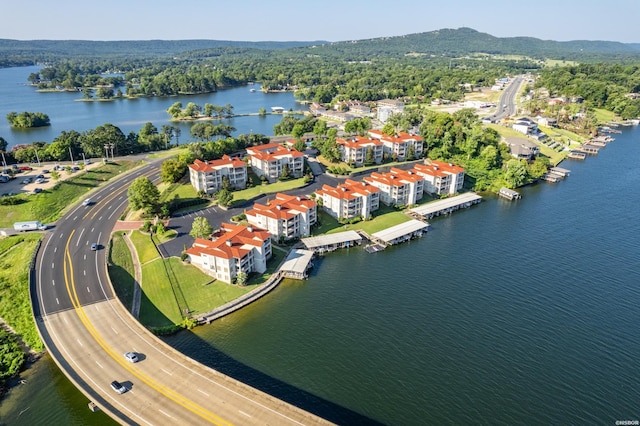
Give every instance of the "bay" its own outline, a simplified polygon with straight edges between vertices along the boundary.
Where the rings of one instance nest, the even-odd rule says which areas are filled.
[[[371,255],[358,248],[334,253],[318,260],[309,281],[284,281],[273,293],[246,308],[215,323],[173,336],[165,341],[195,359],[342,424],[373,423],[413,425],[471,422],[481,424],[610,424],[617,420],[638,419],[640,367],[635,359],[640,345],[637,317],[640,313],[639,228],[636,211],[640,201],[639,183],[640,128],[624,128],[613,143],[583,162],[566,162],[561,165],[573,173],[559,184],[543,183],[522,188],[523,199],[511,203],[487,193],[481,204],[434,220],[426,237]],[[88,401],[64,377],[47,356],[26,373],[27,382],[14,388],[0,403],[0,419],[7,424],[51,424],[42,413],[62,424],[94,424],[102,422],[86,408]],[[105,112],[96,125],[114,121]],[[4,108],[4,85],[0,79],[0,105]],[[257,95],[242,87],[238,97]],[[267,104],[288,107],[282,100]],[[56,383],[41,392],[45,383]]]
[[[159,129],[165,124],[178,125],[182,131],[179,143],[194,141],[190,136],[191,122],[172,123],[166,111],[173,103],[180,102],[185,106],[190,101],[202,106],[206,103],[217,105],[232,105],[234,114],[258,113],[260,108],[265,108],[269,113],[271,106],[280,106],[288,110],[306,110],[305,106],[296,102],[291,92],[275,93],[261,93],[259,84],[231,88],[208,94],[186,96],[157,97],[133,99],[118,99],[106,102],[102,101],[84,102],[80,92],[37,92],[35,88],[27,85],[27,78],[30,74],[39,70],[39,66],[0,69],[0,134],[8,143],[9,151],[13,145],[37,142],[51,142],[63,131],[75,130],[81,132],[109,123],[119,127],[125,135],[132,131],[137,133],[145,123],[151,122]],[[273,135],[273,126],[281,121],[282,115],[269,114],[265,116],[242,116],[224,120],[224,124],[229,124],[237,129],[232,135],[255,133]],[[12,129],[5,117],[9,112],[45,112],[50,118],[51,126],[24,130]],[[250,88],[255,88],[257,92],[250,92]]]

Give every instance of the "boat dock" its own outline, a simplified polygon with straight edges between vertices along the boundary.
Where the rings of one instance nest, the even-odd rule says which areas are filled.
[[[553,174],[554,173],[547,172],[540,178],[543,180],[548,182],[555,183],[559,182],[559,181],[563,179],[557,175]]]
[[[427,220],[444,214],[448,214],[461,208],[467,208],[472,205],[480,203],[482,199],[482,197],[475,193],[469,192],[460,195],[428,203],[409,210],[409,212],[412,216]]]
[[[300,280],[308,278],[308,271],[312,266],[311,262],[314,252],[310,250],[295,249],[290,252],[285,260],[280,267],[280,271],[282,272],[283,276],[287,278],[300,279]]]
[[[323,254],[329,252],[342,248],[346,248],[362,244],[363,237],[356,231],[347,231],[339,233],[330,234],[312,237],[302,238],[301,241],[307,249],[319,254]]]
[[[371,235],[371,240],[376,244],[384,247],[401,243],[423,235],[427,231],[429,224],[419,220],[411,219],[411,220],[375,233]]]
[[[569,176],[570,172],[570,170],[559,167],[551,167],[549,171],[554,174],[563,177],[563,178]]]
[[[503,187],[499,190],[498,194],[499,196],[507,199],[510,200],[520,199],[521,198],[521,194],[514,190],[504,187]]]
[[[572,159],[583,160],[585,159],[587,154],[584,152],[577,150],[571,150],[568,155],[568,158]]]

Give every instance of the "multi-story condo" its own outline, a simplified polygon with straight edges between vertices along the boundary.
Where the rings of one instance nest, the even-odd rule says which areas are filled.
[[[391,115],[395,114],[399,114],[403,112],[405,106],[403,102],[401,101],[389,99],[384,99],[376,102],[377,108],[377,119],[384,123],[389,119]]]
[[[271,235],[265,230],[251,226],[237,225],[226,223],[222,223],[220,228],[211,239],[196,238],[192,247],[186,250],[192,264],[198,267],[208,274],[224,282],[232,283],[240,272],[249,273],[253,272],[262,273],[266,271],[267,260],[272,256]]]
[[[365,162],[369,151],[371,151],[372,159],[375,164],[380,164],[383,159],[383,144],[380,140],[372,138],[367,138],[359,136],[355,136],[344,139],[342,138],[337,138],[336,141],[340,150],[341,160],[349,164],[353,164],[357,167],[362,166]]]
[[[268,201],[266,205],[255,203],[252,209],[245,212],[246,218],[249,223],[265,229],[277,240],[281,239],[288,240],[294,238],[305,237],[309,235],[313,224],[317,222],[317,206],[315,201],[303,196],[293,196],[281,193],[277,193],[274,199]]]
[[[413,151],[413,157],[416,159],[421,157],[423,153],[423,138],[417,135],[411,134],[404,132],[400,132],[394,135],[385,135],[379,130],[370,130],[369,135],[373,138],[380,140],[383,144],[384,153],[388,154],[390,157],[394,157],[400,161],[404,161],[407,157],[410,151],[410,147]]]
[[[304,157],[302,153],[292,148],[288,148],[276,143],[271,143],[263,145],[255,146],[246,149],[250,157],[250,163],[254,172],[259,176],[263,176],[270,182],[275,182],[281,177],[284,164],[288,165],[291,175],[297,178],[302,177],[304,173]]]
[[[222,181],[224,176],[228,177],[231,186],[237,189],[245,189],[247,180],[247,168],[246,163],[237,158],[231,158],[225,154],[221,159],[210,161],[203,161],[196,159],[193,164],[189,165],[190,173],[190,181],[193,187],[198,191],[202,191],[208,194],[212,194],[222,188]]]
[[[410,205],[415,204],[423,197],[424,187],[424,182],[423,178],[412,171],[407,171],[392,167],[390,172],[382,174],[375,172],[368,177],[363,178],[365,182],[380,189],[380,201],[388,205]]]
[[[325,184],[321,189],[316,191],[317,196],[322,198],[322,206],[329,214],[338,219],[351,219],[359,216],[365,219],[370,218],[372,213],[379,208],[380,194],[380,190],[376,187],[365,182],[358,182],[348,179],[344,183],[334,187]]]
[[[449,163],[433,160],[429,160],[423,164],[416,164],[413,169],[415,173],[423,177],[425,184],[425,192],[441,195],[444,194],[454,194],[461,190],[463,186],[465,173],[465,169],[461,167]]]

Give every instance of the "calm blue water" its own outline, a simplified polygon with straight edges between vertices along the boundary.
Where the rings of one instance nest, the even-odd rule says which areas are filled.
[[[357,249],[335,253],[319,261],[309,281],[285,281],[276,291],[254,304],[211,325],[180,334],[166,340],[190,356],[260,388],[342,424],[373,422],[398,425],[473,423],[482,424],[613,424],[615,420],[640,419],[640,366],[636,359],[640,344],[637,319],[640,315],[640,248],[637,209],[640,204],[640,171],[637,160],[640,156],[640,128],[628,128],[599,154],[582,162],[566,162],[561,165],[573,173],[559,184],[541,184],[522,189],[523,199],[512,203],[488,195],[482,204],[433,221],[426,237],[373,255]],[[94,424],[82,395],[68,386],[54,387],[44,395],[28,383],[56,381],[55,366],[32,372],[27,384],[17,388],[0,404],[0,419],[10,424],[44,424],[41,413],[47,411],[76,424]],[[28,399],[31,409],[18,417]]]
[[[232,104],[235,114],[257,113],[262,106],[269,112],[272,106],[280,106],[286,109],[302,110],[307,108],[296,102],[292,93],[274,93],[250,92],[249,87],[259,89],[259,85],[237,87],[204,95],[115,100],[110,102],[81,102],[82,94],[62,92],[40,93],[33,87],[26,85],[29,74],[38,71],[39,66],[0,69],[0,135],[9,142],[9,148],[13,145],[38,141],[50,142],[64,131],[75,130],[81,132],[108,123],[118,126],[126,135],[131,131],[136,132],[147,122],[152,122],[159,130],[163,124],[172,124],[166,111],[174,102],[182,102],[184,107],[190,101],[202,106],[206,103],[218,105]],[[281,121],[281,115],[269,115],[262,117],[239,117],[224,121],[237,129],[234,135],[252,133],[273,134],[273,126]],[[10,127],[5,117],[11,111],[20,112],[42,112],[50,116],[51,123],[50,127],[24,130],[15,130]],[[190,123],[179,123],[182,130],[180,143],[192,141],[190,137]]]

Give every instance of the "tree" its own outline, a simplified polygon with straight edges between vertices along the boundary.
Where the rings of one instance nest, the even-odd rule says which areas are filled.
[[[374,164],[375,160],[374,156],[374,152],[373,147],[369,146],[367,149],[364,163],[366,164],[364,165],[370,165]]]
[[[306,143],[299,139],[293,144],[293,148],[297,150],[298,151],[302,152],[306,150]]]
[[[280,180],[285,180],[291,177],[291,172],[288,163],[284,163],[282,167],[282,171],[280,176]]]
[[[258,111],[258,115],[262,117],[265,116],[266,116],[266,109],[264,107],[260,107]]]
[[[178,160],[171,159],[167,159],[162,163],[161,168],[161,177],[163,182],[168,183],[174,183],[179,181],[184,175],[187,169],[187,164]]]
[[[233,195],[232,192],[227,189],[220,189],[216,194],[217,203],[224,207],[228,207],[232,203],[233,199]]]
[[[205,217],[197,217],[193,220],[191,232],[188,234],[194,238],[209,238],[213,231],[213,228]]]
[[[240,286],[244,286],[247,284],[247,280],[248,276],[246,272],[242,271],[241,271],[237,273],[236,280],[236,284]]]
[[[525,181],[527,174],[527,169],[525,164],[519,160],[514,158],[510,160],[506,163],[504,176],[506,180],[511,188],[515,188],[522,185]]]
[[[181,116],[182,112],[182,103],[180,102],[176,102],[170,106],[167,110],[167,113],[174,119],[178,118]]]
[[[132,209],[135,210],[145,209],[147,211],[152,211],[156,206],[160,197],[159,191],[149,178],[145,177],[139,177],[132,182],[127,192],[129,202]]]
[[[4,138],[0,136],[0,151],[5,152],[6,152],[7,146],[8,148],[8,143]]]
[[[389,123],[386,123],[381,130],[382,134],[389,136],[392,136],[396,134],[396,130],[393,124]]]

